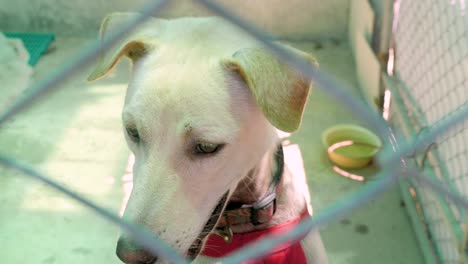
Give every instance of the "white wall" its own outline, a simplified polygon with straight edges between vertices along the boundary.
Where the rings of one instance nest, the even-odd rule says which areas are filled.
[[[299,39],[336,38],[346,38],[349,7],[349,0],[254,0],[218,0],[219,3],[223,3],[237,13],[252,21],[261,27],[282,37]],[[62,35],[88,36],[96,34],[100,21],[107,13],[115,11],[126,11],[135,10],[143,4],[146,0],[13,0],[0,0],[0,31],[37,31],[42,32],[47,31]],[[169,17],[189,15],[197,16],[202,15],[209,15],[210,13],[204,10],[190,0],[172,0],[172,6],[162,12],[161,17]]]

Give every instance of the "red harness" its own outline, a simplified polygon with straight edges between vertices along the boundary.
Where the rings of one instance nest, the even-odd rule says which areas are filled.
[[[245,233],[234,234],[231,243],[226,243],[223,238],[215,234],[210,234],[204,247],[200,255],[217,258],[223,257],[241,248],[246,245],[256,241],[268,235],[281,235],[286,233],[293,229],[300,221],[311,216],[306,208],[300,216],[282,224],[263,230]],[[303,264],[307,263],[303,249],[300,242],[304,237],[299,238],[301,239],[289,241],[279,245],[273,249],[265,256],[257,259],[245,261],[241,264],[275,264],[280,263]]]

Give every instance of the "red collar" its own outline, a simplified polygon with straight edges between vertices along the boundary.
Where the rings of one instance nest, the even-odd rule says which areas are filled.
[[[228,203],[219,220],[216,226],[217,229],[222,229],[227,226],[231,226],[241,224],[251,223],[254,226],[266,223],[272,219],[276,211],[276,199],[280,195],[282,188],[284,165],[284,157],[282,144],[279,144],[275,153],[274,157],[277,169],[272,177],[272,182],[265,196],[258,201],[252,204],[248,204]]]
[[[231,243],[226,243],[222,237],[212,233],[208,235],[207,240],[200,255],[211,257],[223,257],[233,252],[250,243],[269,235],[279,235],[287,233],[291,230],[300,222],[304,219],[311,217],[306,207],[305,210],[297,217],[286,222],[267,229],[245,233],[237,233],[233,235]],[[272,253],[280,251],[292,246],[303,239],[303,237],[299,238],[301,239],[289,241],[279,245],[269,252]]]

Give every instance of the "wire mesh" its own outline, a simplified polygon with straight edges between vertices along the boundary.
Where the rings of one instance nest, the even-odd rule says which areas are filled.
[[[342,199],[315,215],[313,219],[307,219],[300,224],[291,232],[281,237],[267,237],[254,247],[246,247],[218,261],[225,263],[238,263],[267,253],[269,249],[288,239],[296,238],[337,218],[348,214],[355,209],[366,204],[371,199],[381,194],[398,180],[398,176],[404,175],[406,164],[405,157],[412,153],[419,153],[436,138],[443,136],[456,139],[458,143],[462,140],[466,141],[466,137],[458,138],[458,135],[467,135],[458,132],[461,125],[465,127],[460,131],[467,131],[465,121],[468,117],[468,107],[461,100],[456,107],[450,106],[438,106],[437,110],[443,107],[444,113],[431,114],[432,121],[439,120],[428,132],[415,135],[407,140],[393,132],[392,128],[386,124],[379,114],[368,109],[362,101],[349,95],[345,84],[338,82],[328,74],[310,66],[289,52],[274,44],[268,35],[242,20],[221,6],[213,2],[205,0],[198,1],[216,14],[221,16],[240,27],[263,43],[271,51],[280,58],[285,60],[300,71],[313,79],[323,91],[333,96],[346,105],[357,114],[363,116],[370,126],[378,131],[385,143],[385,151],[380,155],[378,160],[382,170],[378,174],[375,181],[370,183],[357,192]],[[117,42],[146,19],[150,15],[155,15],[168,1],[149,2],[141,11],[142,15],[136,20],[124,27],[100,47],[96,42],[77,57],[68,65],[61,70],[54,73],[48,78],[31,87],[32,92],[23,97],[0,117],[0,126],[12,117],[29,107],[40,98],[60,87],[61,83],[66,80],[78,70],[88,65],[99,52],[99,48],[105,48]],[[184,263],[187,261],[158,238],[143,232],[135,225],[122,221],[116,216],[109,215],[104,209],[88,201],[76,193],[45,177],[26,164],[18,162],[7,156],[0,156],[0,163],[7,167],[16,169],[37,179],[60,191],[118,225],[132,235],[136,241],[146,246],[151,252],[175,263]],[[458,214],[467,207],[466,196],[460,197],[457,192],[453,193],[446,190],[454,187],[439,188],[430,181],[418,180],[419,188],[430,187],[429,192],[446,197],[456,205]],[[457,76],[450,87],[458,87],[459,82],[463,79],[462,85],[466,85],[466,79],[463,75],[467,61],[459,59],[455,60],[462,66],[461,79]],[[456,160],[458,165],[461,156],[466,158],[466,147],[460,152],[448,157],[447,160]],[[426,177],[420,170],[407,175],[412,179],[420,179]],[[466,167],[458,174],[461,167],[457,166],[457,176],[466,179]],[[450,66],[445,67],[447,73],[460,71]],[[421,70],[407,68],[407,71],[423,74]],[[402,71],[401,62],[397,63],[398,74]],[[463,40],[453,40],[460,45],[463,50]],[[458,128],[455,133],[447,134],[454,127]],[[429,103],[424,109],[429,110],[433,108]],[[466,40],[466,29],[462,29],[463,35]],[[418,96],[422,98],[425,92],[421,91]],[[455,184],[456,190],[465,190],[459,187]],[[453,98],[452,94],[448,93],[446,97]],[[411,177],[414,173],[418,177]]]
[[[397,92],[401,99],[392,122],[408,128],[408,136],[416,137],[439,125],[451,116],[467,106],[468,102],[468,17],[466,13],[465,1],[448,1],[402,0],[395,2],[398,6],[397,19],[397,27],[394,33],[395,51],[395,77],[397,84]],[[466,209],[437,192],[433,192],[422,186],[420,181],[412,180],[410,185],[421,208],[421,216],[427,228],[428,235],[435,248],[440,263],[463,263],[466,259],[467,214]],[[433,143],[425,158],[426,162],[419,164],[426,176],[466,200],[468,195],[468,121],[457,123],[453,130],[429,143]]]

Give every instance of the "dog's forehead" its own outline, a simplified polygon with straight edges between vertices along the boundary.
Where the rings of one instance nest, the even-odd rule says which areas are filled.
[[[146,119],[151,118],[152,123],[162,122],[166,125],[172,122],[183,123],[184,127],[191,126],[198,128],[215,124],[222,124],[226,130],[235,130],[235,123],[231,108],[231,93],[221,66],[214,62],[205,61],[201,63],[193,61],[186,61],[182,63],[170,63],[154,65],[154,68],[142,67],[136,68],[133,78],[129,86],[129,95],[123,112],[131,112],[133,117],[138,113],[145,112],[140,117]],[[150,122],[150,120],[141,120],[145,122]]]
[[[147,101],[153,102],[156,107],[165,107],[169,105],[171,107],[180,108],[189,105],[191,109],[206,107],[207,105],[218,106],[225,106],[228,99],[228,92],[225,83],[225,79],[222,75],[221,68],[210,63],[184,62],[186,63],[173,63],[160,65],[156,65],[152,68],[140,68],[135,71],[135,80],[132,88],[136,89],[132,104],[143,104]]]

